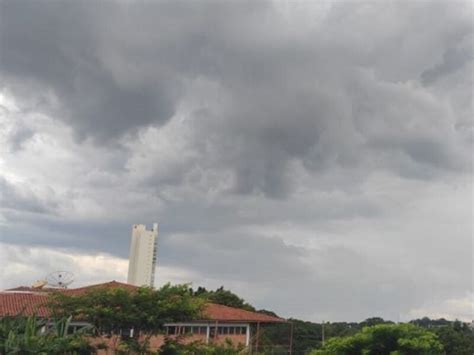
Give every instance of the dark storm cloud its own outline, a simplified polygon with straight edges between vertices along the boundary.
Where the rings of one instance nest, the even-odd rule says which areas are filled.
[[[1,177],[0,234],[4,243],[61,248],[87,253],[104,252],[127,258],[131,224],[160,221],[159,265],[184,271],[223,284],[244,285],[243,295],[267,308],[314,319],[358,319],[378,313],[396,320],[399,311],[406,312],[429,298],[450,299],[467,290],[470,229],[466,212],[465,176],[471,173],[472,130],[470,98],[465,89],[472,88],[472,52],[468,50],[473,27],[461,4],[435,3],[305,3],[302,14],[275,2],[64,2],[2,1],[0,5],[0,142],[5,147],[0,158]]]
[[[367,124],[373,126],[372,120],[382,121],[378,124],[380,139],[405,133],[393,131],[393,124],[384,121],[384,116],[391,115],[390,120],[408,122],[419,113],[409,108],[417,105],[416,98],[410,98],[406,93],[378,85],[377,80],[360,74],[364,59],[370,52],[353,52],[346,44],[328,42],[324,34],[313,29],[302,35],[285,29],[285,21],[271,3],[194,4],[174,3],[121,3],[103,2],[96,6],[85,3],[66,4],[54,2],[40,3],[7,1],[2,3],[2,18],[0,43],[2,54],[0,67],[8,88],[31,85],[31,92],[52,90],[59,102],[44,97],[57,119],[63,119],[74,128],[75,135],[80,138],[92,137],[97,144],[108,143],[150,125],[164,125],[173,115],[186,95],[200,94],[204,102],[199,112],[206,117],[195,117],[195,149],[199,150],[199,142],[206,142],[212,151],[204,152],[197,164],[206,164],[207,155],[214,154],[213,163],[232,170],[235,177],[232,191],[241,194],[261,192],[267,196],[283,198],[291,192],[296,178],[290,162],[299,161],[316,171],[335,165],[362,166],[373,152],[370,143],[364,150],[368,126],[358,131],[360,107],[365,99],[374,111],[370,113]],[[191,83],[202,78],[215,84],[227,99],[222,104],[212,93],[196,92]],[[449,165],[451,157],[449,142],[434,136],[432,143],[441,154],[437,155],[437,166]],[[413,102],[393,114],[388,112],[384,102],[390,99]],[[420,149],[407,152],[416,162],[433,164],[433,157]],[[337,31],[336,21],[344,21],[345,7],[336,7],[328,21],[332,26],[331,31]],[[373,50],[386,48],[384,37],[372,39]],[[351,24],[362,34],[367,32],[356,15]],[[353,90],[364,90],[369,96],[361,101],[362,93]],[[425,12],[426,8],[413,7],[413,12]],[[347,29],[343,27],[340,38],[345,38]],[[394,164],[393,170],[401,169],[403,164]],[[463,22],[453,29],[459,27],[466,31]],[[403,143],[394,150],[404,150]],[[179,181],[180,175],[168,179]],[[433,5],[433,11],[438,12],[438,5]],[[422,125],[430,125],[428,118]]]
[[[180,78],[162,70],[157,73],[146,73],[142,67],[145,61],[159,66],[159,55],[155,58],[148,58],[143,47],[136,50],[116,43],[119,48],[114,48],[122,53],[124,62],[116,69],[122,73],[115,73],[110,69],[109,56],[120,55],[113,52],[101,52],[107,41],[120,41],[134,28],[124,28],[116,32],[115,24],[106,21],[108,16],[117,17],[117,8],[111,3],[103,3],[93,7],[85,3],[65,4],[50,2],[18,2],[8,1],[2,2],[0,30],[1,67],[4,80],[13,87],[18,86],[31,85],[30,94],[37,97],[51,89],[59,100],[59,118],[68,120],[75,129],[77,136],[82,139],[92,135],[98,142],[115,138],[130,130],[134,131],[141,126],[154,123],[159,124],[169,119],[174,111],[175,100],[173,91],[177,88]],[[54,104],[45,99],[41,109],[51,111],[55,110]],[[138,74],[143,76],[139,81],[125,77],[138,68]],[[104,33],[109,36],[101,38]]]
[[[0,225],[0,240],[5,243],[27,246],[47,246],[51,248],[67,248],[71,250],[79,250],[91,252],[107,252],[124,258],[128,257],[129,243],[129,236],[126,231],[131,230],[130,223],[121,223],[117,222],[111,226],[111,222],[71,221],[67,221],[62,218],[53,216],[25,214],[23,209],[23,214],[13,211],[6,212],[2,211],[3,216],[7,218],[11,223],[7,225]],[[103,243],[107,241],[113,241],[111,245],[107,246]],[[31,212],[39,213],[35,210]],[[18,208],[20,205],[14,205]]]
[[[160,4],[103,2],[94,6],[86,2],[70,4],[47,2],[42,3],[2,1],[0,43],[2,55],[0,66],[7,85],[13,88],[31,85],[30,94],[37,95],[51,89],[59,101],[60,111],[55,113],[58,118],[67,120],[74,128],[79,138],[94,137],[99,144],[151,124],[163,124],[172,116],[179,101],[183,79],[203,75],[220,75],[229,68],[227,62],[234,53],[226,41],[239,42],[240,28],[246,24],[237,17],[267,6],[247,3],[225,5],[213,4],[201,5],[169,2]],[[49,106],[47,97],[42,106]],[[54,107],[41,107],[52,111]]]

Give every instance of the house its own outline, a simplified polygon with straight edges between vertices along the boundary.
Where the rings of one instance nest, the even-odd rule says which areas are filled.
[[[245,346],[250,346],[251,337],[258,336],[258,332],[261,324],[278,323],[288,323],[285,319],[280,318],[261,313],[248,311],[218,304],[209,303],[204,307],[203,314],[203,319],[189,322],[171,323],[165,324],[166,334],[171,337],[178,337],[182,335],[188,335],[190,339],[186,341],[200,340],[206,343],[223,343],[227,339],[231,340],[234,344],[241,344]],[[254,334],[250,331],[256,329]],[[253,324],[257,327],[252,327]]]
[[[217,304],[209,303],[204,306],[201,319],[184,322],[165,324],[165,334],[154,336],[150,339],[150,346],[152,350],[158,349],[164,342],[166,337],[185,343],[200,341],[207,344],[213,344],[223,343],[228,339],[235,345],[240,344],[246,347],[259,347],[260,327],[265,324],[289,324],[285,319],[257,312],[253,312]],[[71,295],[80,295],[99,288],[113,289],[120,288],[132,291],[138,288],[135,286],[115,281],[111,282],[71,289],[19,287],[0,292],[0,317],[13,316],[20,314],[29,315],[35,314],[39,317],[45,318],[49,316],[49,312],[46,306],[51,292],[61,292]],[[70,323],[72,327],[85,326],[84,322],[77,321]],[[108,341],[110,345],[115,342]]]

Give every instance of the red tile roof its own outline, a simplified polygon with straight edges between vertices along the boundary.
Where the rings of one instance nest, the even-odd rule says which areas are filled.
[[[48,294],[54,291],[63,292],[72,295],[80,295],[92,290],[100,288],[105,288],[109,289],[122,288],[132,291],[139,287],[115,281],[110,282],[72,289],[54,289],[48,288],[38,289],[26,287],[20,287],[6,291],[0,293],[0,317],[4,316],[22,314],[27,315],[48,316],[48,311],[45,305],[48,300]],[[244,322],[265,322],[269,323],[276,322],[285,322],[285,319],[280,318],[261,313],[248,311],[240,309],[211,303],[206,305],[203,311],[203,317],[208,320],[224,322],[235,322],[239,321]]]
[[[0,292],[0,317],[5,316],[15,316],[21,314],[28,316],[34,314],[40,317],[48,316],[49,312],[45,305],[48,300],[48,295],[44,293],[18,292]]]
[[[248,322],[260,322],[265,323],[286,322],[286,320],[282,318],[276,317],[261,313],[249,311],[237,308],[229,307],[224,305],[216,304],[206,304],[203,314],[207,319],[218,321],[222,321],[233,322],[237,321]]]
[[[45,305],[48,300],[49,293],[54,292],[63,292],[72,295],[79,295],[95,289],[102,288],[112,289],[117,288],[123,288],[132,291],[137,289],[139,287],[115,281],[105,283],[87,286],[79,288],[71,289],[45,288],[37,288],[22,286],[10,289],[6,291],[0,292],[0,317],[7,316],[12,316],[22,314],[27,316],[35,314],[40,317],[45,317],[49,315],[48,309]]]

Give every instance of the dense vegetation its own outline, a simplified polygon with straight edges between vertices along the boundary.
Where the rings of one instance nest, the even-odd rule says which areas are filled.
[[[0,354],[32,354],[47,355],[80,354],[88,354],[93,353],[94,349],[84,335],[87,329],[70,335],[67,330],[71,318],[64,318],[53,321],[40,320],[33,317],[18,317],[7,317],[0,319]]]
[[[157,290],[149,288],[140,288],[133,292],[120,288],[113,289],[99,288],[78,296],[70,296],[60,292],[53,293],[50,305],[54,317],[72,316],[76,319],[80,319],[93,324],[97,331],[102,334],[118,334],[121,330],[133,328],[136,333],[147,334],[155,334],[161,331],[165,322],[176,322],[195,319],[199,314],[204,303],[204,299],[192,296],[186,285],[166,285]]]
[[[163,330],[164,323],[196,319],[207,301],[254,311],[254,307],[232,292],[221,287],[212,292],[200,287],[194,290],[187,285],[165,286],[157,290],[142,288],[132,292],[122,289],[96,289],[82,295],[67,296],[63,293],[54,293],[51,299],[52,320],[48,321],[22,317],[3,318],[0,322],[0,354],[89,354],[106,345],[94,340],[95,335],[126,334],[122,331],[134,328],[134,335],[123,336],[120,352],[126,354],[148,353],[147,339]],[[290,319],[293,325],[292,349],[294,355],[312,354],[325,355],[390,354],[394,355],[427,354],[474,355],[474,334],[468,324],[457,321],[422,319],[413,320],[408,324],[398,324],[375,317],[359,323],[352,322],[316,323]],[[280,324],[260,327],[259,354],[286,354],[290,343],[289,324]],[[174,355],[185,354],[222,355],[242,353],[242,349],[236,349],[230,345],[215,346],[196,343],[185,346],[169,340],[161,350],[161,354]],[[86,321],[93,326],[74,334],[68,334],[67,327],[72,317]],[[260,310],[259,312],[275,315],[272,311]],[[326,342],[323,347],[323,333]]]
[[[365,327],[354,335],[345,337],[336,337],[332,338],[324,345],[322,349],[311,352],[312,355],[356,354],[373,355],[409,355],[413,354],[426,355],[443,354],[443,346],[435,334],[423,328],[410,324],[380,324],[372,326]]]
[[[440,353],[448,355],[474,355],[474,332],[467,323],[442,319],[433,320],[428,318],[417,319],[410,322],[415,328],[408,325],[395,325],[392,321],[388,321],[378,317],[373,317],[360,322],[329,322],[324,324],[325,339],[329,342],[330,338],[337,338],[331,343],[334,348],[346,339],[349,343],[353,338],[360,339],[360,334],[364,334],[364,328],[370,327],[365,334],[372,334],[376,336],[384,329],[401,331],[411,329],[415,334],[426,337],[419,340],[422,347],[427,337],[431,338],[433,334],[444,350]],[[293,324],[293,340],[292,347],[294,355],[309,354],[313,349],[322,349],[323,324],[293,319],[289,319]],[[282,344],[288,344],[288,330],[280,325],[263,328],[262,334],[261,349],[270,353],[278,354]],[[255,308],[230,291],[221,287],[214,291],[209,291],[199,287],[195,295],[213,295],[209,299],[213,302],[243,309],[255,310]],[[326,348],[322,354],[360,354],[363,352],[345,352],[341,350],[332,353],[330,349]],[[423,354],[422,350],[407,351],[409,350],[398,349],[398,354]],[[435,354],[439,353],[438,343],[434,342],[435,346],[431,353]],[[275,313],[263,310],[257,311],[274,315]],[[400,340],[403,344],[405,337]],[[405,347],[409,346],[408,342]]]

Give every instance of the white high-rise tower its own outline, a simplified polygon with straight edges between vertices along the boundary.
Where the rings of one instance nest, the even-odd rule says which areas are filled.
[[[152,230],[147,230],[144,224],[133,225],[130,249],[128,276],[128,283],[137,286],[148,286],[153,287],[154,283],[156,260],[156,241],[158,233],[158,224],[155,223]]]

